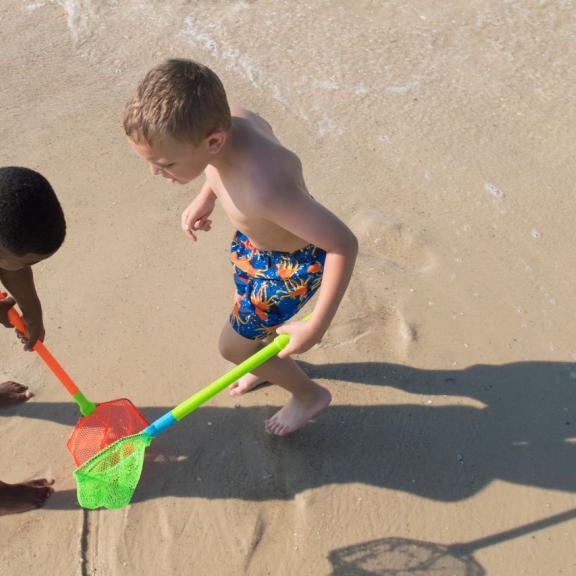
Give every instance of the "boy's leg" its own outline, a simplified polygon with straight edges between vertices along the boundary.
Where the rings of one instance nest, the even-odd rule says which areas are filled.
[[[27,482],[15,484],[6,484],[0,480],[0,516],[3,515],[22,512],[41,507],[49,496],[53,493],[52,485],[55,481],[44,479],[38,479]],[[6,407],[27,401],[32,395],[26,386],[11,381],[0,384],[0,407]]]
[[[291,358],[280,359],[273,357],[253,372],[254,376],[265,381],[269,381],[282,387],[292,394],[292,398],[282,409],[266,421],[266,429],[275,434],[281,436],[294,432],[329,405],[331,398],[330,392],[310,379]],[[261,347],[258,342],[245,338],[234,331],[230,323],[226,322],[220,338],[220,352],[228,360],[237,364],[256,352]]]
[[[267,382],[267,380],[260,378],[254,374],[250,373],[244,376],[235,383],[229,387],[229,392],[231,396],[239,396],[244,394]],[[259,348],[269,343],[274,339],[271,337],[267,337],[259,341]]]

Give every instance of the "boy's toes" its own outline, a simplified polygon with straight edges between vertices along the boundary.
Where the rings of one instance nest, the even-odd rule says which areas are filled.
[[[0,407],[6,406],[10,406],[24,402],[30,399],[33,395],[26,386],[12,381],[8,381],[0,384]]]
[[[266,421],[265,425],[268,432],[275,435],[280,436],[285,435],[289,433],[289,427],[280,421],[276,414],[273,417]]]
[[[257,377],[251,374],[248,374],[230,386],[229,390],[230,396],[239,396],[244,394],[267,383],[267,381],[263,379]]]
[[[237,389],[238,387],[238,383],[236,382],[229,387],[229,394],[232,396],[238,395]]]
[[[275,428],[274,422],[272,418],[271,418],[265,421],[265,428],[267,432],[273,434],[274,432],[274,426]]]
[[[55,479],[38,479],[25,483],[28,485],[32,487],[36,487],[40,488],[45,487],[50,487],[55,483]]]

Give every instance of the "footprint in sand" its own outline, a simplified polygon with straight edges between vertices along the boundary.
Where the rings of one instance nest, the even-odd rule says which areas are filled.
[[[357,355],[360,350],[365,357],[386,357],[392,361],[405,361],[418,342],[418,328],[406,319],[399,295],[399,287],[406,283],[401,279],[407,275],[428,274],[436,268],[437,262],[434,252],[425,240],[413,232],[404,224],[387,220],[379,214],[373,214],[365,210],[354,215],[351,220],[351,227],[359,239],[360,253],[355,277],[335,321],[319,348],[337,349],[339,357],[348,356],[348,352]]]
[[[400,309],[382,307],[371,311],[365,309],[357,308],[362,311],[360,316],[350,317],[349,307],[340,314],[339,320],[332,325],[319,347],[338,351],[338,358],[344,361],[358,356],[360,350],[362,355],[368,358],[382,357],[384,354],[389,360],[400,361],[406,360],[412,348],[417,344],[419,336],[417,326],[408,322]]]
[[[376,267],[387,271],[391,270],[405,274],[429,272],[435,268],[436,260],[434,253],[426,241],[410,230],[405,224],[388,220],[380,215],[364,211],[354,215],[351,220],[351,227],[358,238],[360,247],[360,262],[371,267]]]

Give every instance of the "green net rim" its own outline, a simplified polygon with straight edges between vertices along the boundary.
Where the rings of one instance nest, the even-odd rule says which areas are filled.
[[[88,467],[93,461],[102,457],[106,452],[111,451],[119,444],[124,442],[130,439],[135,439],[139,437],[145,438],[147,440],[146,447],[149,446],[153,438],[154,437],[142,431],[132,435],[126,436],[117,440],[87,460],[80,466],[74,471],[74,475],[82,472],[83,468]]]

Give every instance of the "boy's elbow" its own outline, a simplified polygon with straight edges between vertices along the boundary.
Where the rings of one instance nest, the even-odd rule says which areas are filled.
[[[359,243],[357,238],[356,235],[351,232],[350,231],[351,239],[351,247],[354,258],[356,258],[357,255],[359,250]]]
[[[352,231],[348,230],[346,242],[349,254],[355,259],[358,253],[359,247],[358,240],[356,236]]]
[[[358,239],[357,238],[352,231],[348,230],[345,234],[343,234],[338,245],[334,251],[339,253],[353,261],[355,261],[358,253],[359,247]]]

